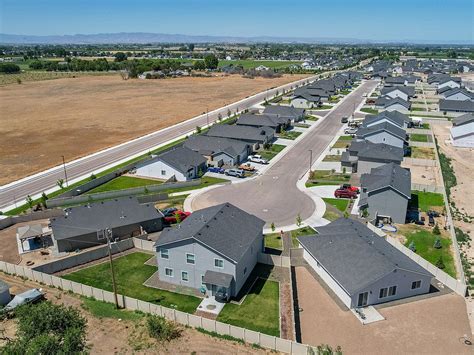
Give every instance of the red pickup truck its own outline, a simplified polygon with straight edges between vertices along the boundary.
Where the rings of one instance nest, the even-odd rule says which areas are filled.
[[[353,199],[357,198],[357,192],[353,191],[349,189],[340,188],[336,190],[335,189],[334,196],[337,198],[346,198]]]
[[[169,224],[176,223],[177,223],[177,216],[179,216],[179,220],[182,221],[188,217],[191,213],[190,212],[186,212],[179,210],[178,210],[173,213],[173,214],[169,216],[165,216],[164,221]]]

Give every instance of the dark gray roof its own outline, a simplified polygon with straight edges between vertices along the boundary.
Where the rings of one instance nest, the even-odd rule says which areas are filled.
[[[42,226],[39,222],[35,224],[27,225],[18,227],[17,229],[18,237],[21,238],[29,238],[39,236],[43,234]]]
[[[382,111],[382,112],[376,115],[369,115],[365,116],[363,123],[363,126],[366,127],[370,124],[371,124],[380,120],[383,120],[384,118],[400,127],[404,127],[404,125],[407,121],[407,123],[412,122],[412,119],[407,115],[403,114],[398,111]]]
[[[464,114],[453,119],[453,126],[460,126],[474,121],[474,114]]]
[[[156,161],[162,161],[173,167],[179,171],[185,173],[192,169],[200,166],[208,161],[200,154],[186,147],[182,146],[171,150],[159,155],[154,158],[147,161],[146,164]]]
[[[160,247],[180,241],[192,239],[205,245],[211,249],[227,257],[235,262],[239,261],[256,239],[262,236],[264,221],[236,207],[229,203],[218,205],[199,210],[194,212],[180,224],[179,228],[165,228],[155,246]]]
[[[162,213],[157,210],[152,203],[140,204],[136,197],[124,197],[111,200],[96,202],[81,206],[66,208],[64,216],[51,218],[50,222],[55,240],[67,239],[109,228],[115,228],[123,226],[131,225],[162,218]]]
[[[448,111],[469,112],[474,112],[474,101],[467,100],[463,101],[453,100],[447,100],[441,99],[439,102],[439,107],[440,111]]]
[[[299,91],[295,90],[294,94],[294,98],[302,98],[310,102],[312,102],[317,103],[321,101],[321,98],[318,96],[314,96],[310,94],[307,90],[303,90]]]
[[[399,138],[405,141],[406,139],[406,132],[404,129],[394,125],[387,122],[382,123],[367,127],[362,126],[358,129],[356,134],[357,138],[363,139],[376,133],[382,132],[386,132],[391,135]]]
[[[298,237],[300,243],[320,264],[349,295],[354,295],[360,290],[368,286],[399,269],[406,270],[430,277],[434,276],[419,265],[361,223],[351,219],[341,218],[323,227],[316,228],[319,234],[314,236]]]
[[[269,127],[275,129],[281,125],[287,123],[288,119],[278,117],[278,116],[247,114],[242,114],[239,118],[236,123],[238,125],[250,126],[259,127]]]
[[[386,95],[391,92],[394,91],[398,90],[404,93],[410,97],[414,96],[415,94],[415,89],[414,87],[400,86],[395,86],[393,87],[383,87],[381,91],[381,96]]]
[[[357,155],[359,159],[366,160],[375,160],[379,161],[381,160],[387,163],[392,162],[401,162],[403,159],[404,153],[403,149],[390,145],[383,143],[373,143],[368,141],[364,141],[364,143],[357,143],[358,147]]]
[[[233,275],[228,274],[214,271],[210,270],[207,270],[204,275],[204,277],[203,282],[207,284],[212,284],[228,288],[232,285]]]
[[[246,153],[249,146],[249,144],[235,139],[222,138],[218,137],[213,137],[202,135],[193,135],[186,140],[184,144],[185,147],[204,155],[212,155],[218,153],[223,152],[235,158],[239,155]]]
[[[472,100],[474,100],[474,93],[471,92],[463,88],[452,88],[454,89],[450,89],[447,91],[442,91],[444,97],[448,99],[449,99],[449,95],[450,96],[460,93],[464,94]]]
[[[296,120],[304,116],[305,112],[305,109],[301,109],[288,106],[272,105],[267,105],[264,110],[263,113],[267,115],[275,115],[286,118],[292,119],[296,119]]]
[[[394,163],[389,163],[376,168],[372,168],[370,174],[362,174],[361,179],[361,188],[365,190],[369,195],[373,192],[389,187],[397,191],[409,199],[411,198],[411,174],[409,170],[405,169]]]
[[[0,280],[0,293],[2,293],[8,291],[10,287],[7,283],[2,280]]]
[[[262,143],[268,140],[274,136],[275,132],[272,128],[266,127],[258,128],[246,126],[234,125],[227,125],[224,124],[220,125],[215,125],[210,128],[206,135],[210,136],[244,140]]]
[[[411,105],[408,101],[406,101],[399,97],[393,98],[391,98],[387,96],[383,96],[376,99],[375,104],[377,106],[381,106],[385,108],[386,108],[394,104],[399,104],[409,109]]]

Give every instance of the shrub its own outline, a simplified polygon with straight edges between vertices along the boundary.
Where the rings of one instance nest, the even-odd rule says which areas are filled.
[[[9,74],[16,73],[20,72],[21,68],[17,65],[12,63],[1,63],[0,66],[0,72],[3,73]]]
[[[440,269],[444,269],[445,267],[445,265],[442,257],[440,254],[440,256],[434,265]]]
[[[151,337],[161,341],[170,341],[177,338],[181,335],[181,330],[175,325],[177,324],[167,321],[165,318],[157,316],[151,315],[147,317],[147,322],[146,322],[149,335]]]
[[[411,251],[416,252],[416,246],[413,240],[409,245],[409,247],[408,247]]]
[[[441,241],[440,238],[436,238],[436,239],[433,246],[436,249],[441,249],[442,247]]]
[[[438,224],[435,224],[435,225],[433,229],[433,234],[438,235],[442,234],[440,232],[440,230]]]

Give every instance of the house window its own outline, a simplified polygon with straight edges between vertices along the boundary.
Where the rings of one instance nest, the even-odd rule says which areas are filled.
[[[169,250],[167,249],[161,249],[160,251],[160,255],[162,259],[169,259]]]
[[[224,266],[224,261],[221,259],[214,259],[214,266],[217,268],[223,268]]]
[[[161,170],[161,175],[164,175],[162,176],[166,175],[166,170]]]
[[[421,281],[419,280],[420,281],[416,281],[412,282],[411,288],[412,290],[417,289],[421,287]]]
[[[181,280],[185,282],[188,282],[189,281],[188,272],[186,271],[182,271],[181,274]]]
[[[189,264],[195,264],[195,255],[190,253],[186,253],[186,263]]]
[[[245,267],[243,271],[244,276],[245,275],[247,271],[247,267]]]
[[[168,277],[173,277],[173,269],[169,268],[165,268],[165,275]]]
[[[201,285],[204,286],[205,286],[204,279],[204,275],[201,275]]]
[[[396,293],[397,286],[391,286],[390,288],[389,286],[388,295],[389,296],[394,296]]]
[[[379,297],[379,298],[383,298],[387,297],[388,292],[388,288],[382,288],[381,290],[380,288]]]

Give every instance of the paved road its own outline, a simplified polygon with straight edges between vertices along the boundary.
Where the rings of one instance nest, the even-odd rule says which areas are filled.
[[[229,109],[233,112],[237,110],[241,111],[261,102],[275,95],[277,90],[281,93],[284,90],[288,90],[296,85],[300,85],[309,81],[315,80],[316,76],[303,79],[272,89],[268,90],[213,111],[206,115],[201,115],[177,125],[156,132],[151,134],[84,158],[71,162],[67,164],[67,172],[69,180],[87,176],[92,172],[110,165],[137,154],[144,153],[156,146],[190,133],[194,130],[196,126],[205,126],[207,122],[211,123],[217,120],[220,113],[222,117],[226,117]],[[12,205],[15,201],[20,202],[28,195],[34,196],[54,187],[59,179],[64,178],[64,173],[62,165],[46,171],[26,178],[10,184],[0,187],[0,209]]]
[[[297,182],[307,171],[309,167],[309,150],[313,151],[313,160],[320,156],[342,126],[340,121],[342,116],[350,116],[360,103],[364,100],[363,93],[369,92],[378,84],[374,81],[367,81],[347,97],[334,109],[328,114],[322,122],[299,141],[276,163],[267,170],[265,174],[246,182],[219,187],[196,196],[191,203],[192,209],[196,210],[221,203],[229,202],[263,219],[269,224],[273,222],[278,227],[294,224],[298,213],[304,220],[312,215],[315,209],[314,201],[296,187]]]

